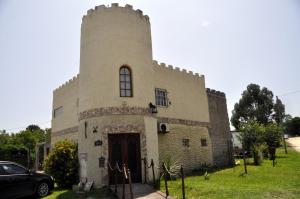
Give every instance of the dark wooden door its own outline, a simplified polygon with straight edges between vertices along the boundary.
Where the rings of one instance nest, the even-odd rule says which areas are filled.
[[[108,135],[109,157],[109,161],[113,168],[117,162],[119,166],[121,169],[123,164],[125,164],[126,168],[129,168],[131,173],[132,181],[133,182],[141,182],[141,166],[140,143],[140,139],[139,134],[110,134]],[[114,184],[114,178],[113,174],[114,173],[109,170],[109,176],[110,184]],[[118,178],[118,183],[122,183],[122,178],[120,175]]]

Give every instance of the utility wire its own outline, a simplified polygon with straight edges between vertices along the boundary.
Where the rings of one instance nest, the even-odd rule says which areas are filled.
[[[294,91],[286,93],[279,95],[277,96],[284,96],[298,93],[300,92],[300,90],[295,90],[297,91]]]

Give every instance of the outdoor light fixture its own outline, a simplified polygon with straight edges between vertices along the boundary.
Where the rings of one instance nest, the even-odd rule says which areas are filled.
[[[157,107],[150,102],[149,105],[149,106],[151,113],[157,113]]]

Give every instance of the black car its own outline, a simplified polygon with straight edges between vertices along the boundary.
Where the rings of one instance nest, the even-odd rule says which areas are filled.
[[[26,196],[30,196],[41,197],[48,195],[52,191],[54,187],[54,181],[52,177],[46,174],[33,172],[16,163],[7,161],[0,161],[0,198],[2,199],[18,198]]]

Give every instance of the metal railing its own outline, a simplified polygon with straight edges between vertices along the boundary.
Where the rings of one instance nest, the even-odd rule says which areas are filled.
[[[114,178],[114,182],[115,186],[114,191],[116,195],[118,191],[117,189],[118,189],[117,183],[118,181],[118,174],[121,175],[122,175],[122,199],[125,199],[126,190],[125,189],[126,180],[128,180],[130,195],[130,199],[133,199],[132,182],[131,176],[130,169],[126,169],[126,165],[124,163],[121,170],[117,162],[116,163],[114,167],[111,166],[109,162],[108,163],[108,168],[113,172]]]
[[[143,158],[144,166],[144,183],[147,183],[147,169],[152,168],[153,186],[154,188],[158,187],[156,185],[155,170],[154,170],[155,168],[160,169],[162,168],[162,173],[161,171],[159,179],[163,176],[164,178],[164,182],[166,195],[166,199],[169,196],[168,181],[169,180],[167,176],[168,176],[172,175],[170,171],[167,168],[165,164],[166,163],[162,163],[162,167],[155,167],[155,165],[153,159],[151,159],[151,162],[149,166],[146,158]],[[180,173],[182,184],[181,189],[182,187],[182,198],[184,199],[186,198],[185,193],[185,182],[184,180],[185,176],[183,166],[181,165],[180,169]]]

